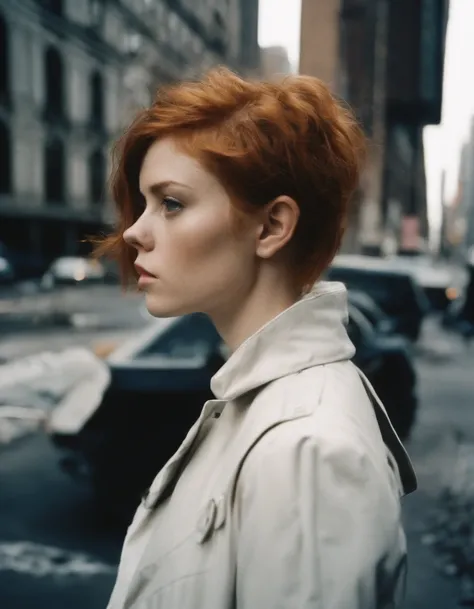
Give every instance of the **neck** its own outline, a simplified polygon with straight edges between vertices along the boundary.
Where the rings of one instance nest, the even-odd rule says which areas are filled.
[[[280,277],[259,278],[245,297],[237,303],[233,303],[226,311],[216,311],[209,314],[221,337],[233,353],[244,341],[255,333],[263,326],[300,299],[302,293],[291,285],[291,281],[286,282]]]

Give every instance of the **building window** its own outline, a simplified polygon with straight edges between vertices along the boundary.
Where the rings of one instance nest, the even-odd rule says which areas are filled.
[[[102,75],[96,71],[92,74],[90,83],[91,105],[91,124],[95,127],[103,127],[104,123],[104,88]]]
[[[105,189],[106,181],[106,165],[104,155],[101,150],[95,150],[91,155],[89,161],[89,194],[92,205],[100,205],[104,200]]]
[[[62,59],[58,50],[53,47],[49,47],[46,52],[45,59],[46,108],[47,115],[54,117],[62,117],[65,115],[64,110],[64,71]]]
[[[9,63],[8,32],[7,24],[3,16],[0,14],[0,103],[7,101],[9,96]]]
[[[0,121],[0,157],[1,161],[0,180],[0,195],[11,193],[11,171],[12,167],[11,148],[11,140],[8,126],[4,123]]]
[[[52,139],[47,144],[45,150],[45,198],[48,203],[57,204],[64,204],[65,200],[65,156],[63,143],[58,139]]]

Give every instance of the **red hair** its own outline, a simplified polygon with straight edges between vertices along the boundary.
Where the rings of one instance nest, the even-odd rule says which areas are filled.
[[[299,280],[302,286],[313,283],[330,263],[341,243],[350,199],[358,184],[365,150],[365,138],[351,111],[335,98],[320,80],[307,76],[287,76],[280,82],[246,81],[224,67],[210,71],[203,79],[196,82],[180,82],[160,89],[152,105],[139,114],[115,147],[115,168],[112,177],[112,193],[118,208],[119,220],[116,232],[99,243],[97,254],[118,258],[125,282],[134,276],[134,250],[123,241],[123,234],[136,220],[140,212],[139,174],[144,157],[151,144],[159,138],[172,136],[185,151],[197,158],[221,180],[230,191],[237,216],[263,206],[280,195],[292,196],[300,208],[300,218],[291,244]]]

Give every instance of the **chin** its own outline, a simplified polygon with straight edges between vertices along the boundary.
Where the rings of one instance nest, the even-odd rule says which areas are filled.
[[[166,302],[151,295],[147,295],[146,300],[146,308],[151,316],[159,318],[165,318],[182,316],[194,312],[193,308],[187,307],[182,303],[174,302]]]

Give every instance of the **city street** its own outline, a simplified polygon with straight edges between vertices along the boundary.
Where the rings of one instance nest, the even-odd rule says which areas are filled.
[[[102,609],[105,605],[113,582],[123,534],[108,524],[96,509],[88,490],[72,482],[59,470],[55,451],[41,432],[33,432],[0,448],[0,607],[7,609],[34,609],[39,603],[52,609]],[[438,503],[437,498],[443,487],[453,485],[458,462],[460,437],[464,443],[471,439],[465,433],[474,429],[474,410],[472,406],[472,371],[474,367],[474,348],[462,344],[457,337],[445,336],[432,322],[419,349],[417,366],[420,380],[421,407],[417,427],[408,446],[419,476],[420,488],[416,494],[405,499],[404,507],[410,554],[407,609],[456,609],[462,588],[458,579],[449,575],[449,565],[442,563],[429,545],[428,522]],[[37,351],[42,343],[38,338],[26,337],[17,343],[22,346],[16,354],[26,355],[28,350]],[[71,336],[57,334],[56,341],[48,344],[64,347]],[[13,340],[8,343],[0,340],[0,355],[13,346]],[[92,340],[92,334],[88,332],[83,341]],[[115,334],[117,341],[126,336]]]
[[[124,295],[118,285],[101,285],[62,287],[49,291],[40,291],[36,283],[26,282],[18,287],[10,289],[0,288],[0,335],[25,335],[25,333],[37,335],[44,334],[46,327],[56,335],[66,329],[85,331],[89,329],[100,330],[119,328],[135,328],[144,324],[139,305],[143,296],[132,291]]]

